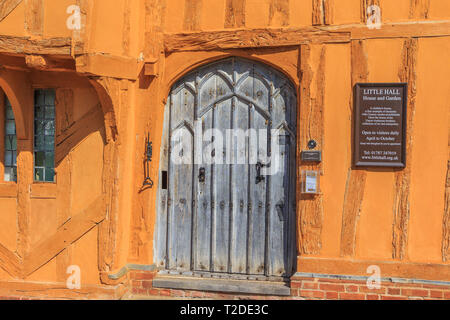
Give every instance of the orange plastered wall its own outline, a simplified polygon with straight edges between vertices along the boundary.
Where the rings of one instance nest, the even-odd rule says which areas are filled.
[[[449,126],[448,117],[450,110],[450,66],[449,62],[450,38],[419,39],[418,50],[417,104],[414,127],[414,145],[412,153],[411,200],[411,210],[408,254],[409,260],[428,262],[439,262],[442,258],[441,248],[442,232],[442,227],[445,199],[445,188],[447,169],[449,138]]]
[[[449,138],[449,122],[450,67],[448,55],[450,38],[438,38],[422,39],[418,41],[417,62],[414,73],[417,82],[415,104],[415,110],[411,135],[412,147],[407,165],[411,170],[411,183],[406,187],[410,194],[407,252],[402,262],[427,263],[442,264],[443,218],[444,210]],[[351,49],[349,44],[326,45],[324,121],[323,169],[321,179],[323,198],[322,247],[319,254],[305,256],[342,259],[340,250],[342,231],[342,214],[349,169],[351,164],[353,145],[352,134],[351,63]],[[350,258],[362,261],[386,261],[393,260],[394,197],[397,191],[395,181],[395,170],[387,168],[364,169],[367,176],[359,214],[356,221],[355,254]],[[401,82],[400,73],[403,63],[404,39],[375,39],[365,41],[367,64],[367,82]],[[407,112],[411,112],[413,101],[409,101]]]

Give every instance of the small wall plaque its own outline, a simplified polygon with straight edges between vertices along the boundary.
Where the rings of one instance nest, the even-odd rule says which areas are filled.
[[[407,87],[407,83],[360,83],[355,86],[355,118],[354,141],[354,166],[379,167],[406,167],[406,138]]]
[[[303,170],[302,171],[302,193],[307,194],[319,194],[319,176],[317,171]]]
[[[301,154],[301,160],[307,162],[322,162],[321,151],[302,151]]]

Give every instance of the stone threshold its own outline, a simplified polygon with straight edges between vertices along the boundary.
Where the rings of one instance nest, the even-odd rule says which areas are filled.
[[[279,296],[290,296],[291,292],[288,284],[284,282],[262,281],[239,280],[223,279],[210,279],[183,276],[163,275],[157,275],[153,280],[153,287],[158,288],[173,289],[186,290],[207,291],[242,294],[253,294]]]

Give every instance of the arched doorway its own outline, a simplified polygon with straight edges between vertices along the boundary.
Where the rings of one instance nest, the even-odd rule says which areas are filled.
[[[157,228],[155,236],[155,262],[158,267],[171,273],[195,275],[212,275],[222,277],[266,279],[289,277],[294,271],[296,246],[295,242],[296,126],[296,115],[297,103],[295,89],[289,79],[279,72],[261,63],[234,57],[218,61],[199,68],[183,77],[172,87],[165,110],[164,131],[161,152],[157,210]]]

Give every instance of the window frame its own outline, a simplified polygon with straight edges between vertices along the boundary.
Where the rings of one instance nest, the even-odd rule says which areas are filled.
[[[55,159],[56,151],[56,118],[56,94],[57,88],[53,87],[33,87],[33,113],[31,122],[32,134],[31,140],[32,140],[33,167],[32,171],[33,179],[33,184],[56,184],[57,180],[56,167]],[[37,104],[36,97],[36,91],[46,91],[51,90],[55,93],[54,94],[53,109],[54,107],[53,117],[52,122],[53,120],[53,181],[45,181],[45,157],[44,160],[44,180],[36,180],[36,167],[41,168],[43,166],[36,166],[36,152],[42,152],[47,153],[44,147],[44,151],[36,151],[36,141],[35,143],[36,135],[35,127],[36,121],[36,108]],[[44,120],[48,120],[45,117],[45,110],[44,113]],[[44,135],[44,144],[45,146],[45,133]],[[44,108],[46,106],[44,101]]]
[[[11,181],[5,180],[6,156],[6,99],[8,99],[11,106],[12,107],[11,101],[9,99],[7,95],[0,86],[0,184],[8,184],[17,185],[18,181],[18,162],[17,160],[19,152],[19,145],[17,142],[17,123],[15,117],[15,113],[14,116],[15,125],[16,133],[16,160],[15,158],[16,166],[16,179]],[[14,113],[14,108],[12,112]]]

